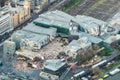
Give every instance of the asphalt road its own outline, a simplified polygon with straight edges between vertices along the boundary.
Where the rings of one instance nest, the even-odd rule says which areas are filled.
[[[103,80],[120,80],[120,73],[118,73],[112,76],[110,76],[107,78]]]

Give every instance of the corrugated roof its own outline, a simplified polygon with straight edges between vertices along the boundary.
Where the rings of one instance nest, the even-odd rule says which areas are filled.
[[[38,26],[34,25],[36,24],[30,23],[29,24],[22,29],[22,30],[27,31],[28,31],[39,34],[48,35],[52,36],[53,34],[53,37],[56,33],[57,29],[55,28],[45,28]]]
[[[20,35],[21,38],[33,41],[38,42],[45,40],[45,39],[49,37],[46,35],[42,35],[33,33],[26,31],[20,30],[12,34],[15,35],[17,35],[15,36]]]
[[[55,71],[56,71],[66,64],[66,62],[62,62],[61,59],[53,59],[49,60],[46,60],[45,64],[44,62],[44,67],[50,70]]]
[[[74,40],[68,44],[69,45],[65,48],[68,50],[77,51],[81,49],[83,49],[90,46],[91,44],[91,43],[88,39],[87,37],[83,37],[78,40]]]
[[[74,16],[72,16],[68,14],[58,10],[53,11],[47,12],[38,16],[40,17],[33,22],[37,22],[40,23],[38,22],[49,25],[54,25],[67,28],[69,28],[73,25],[71,25],[72,21],[78,24],[83,28],[84,28],[85,31],[95,35],[98,35],[99,33],[99,29],[101,33],[101,34],[105,33],[105,31],[107,28],[107,23],[101,20],[96,19],[92,17],[80,15]]]
[[[79,38],[83,37],[87,37],[90,42],[98,44],[98,43],[102,42],[102,39],[96,36],[94,36],[90,34],[83,32],[74,32],[76,33],[72,33],[72,35],[77,35],[81,37]]]

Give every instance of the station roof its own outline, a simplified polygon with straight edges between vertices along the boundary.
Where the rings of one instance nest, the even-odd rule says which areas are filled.
[[[72,18],[75,18],[73,16],[69,15],[68,14],[61,11],[55,10],[56,11],[47,12],[38,16],[40,17],[33,21],[35,22],[39,22],[44,23],[50,25],[55,25],[64,27],[69,28],[70,26],[70,22]]]
[[[53,35],[57,33],[54,33],[58,30],[55,28],[46,28],[38,26],[32,23],[30,23],[21,30],[26,31],[27,31],[39,34],[48,35]]]
[[[36,22],[41,23],[49,25],[54,25],[62,27],[69,28],[74,25],[72,25],[73,22],[77,24],[78,25],[79,25],[87,31],[89,32],[93,32],[92,33],[96,31],[96,30],[99,31],[99,26],[102,33],[103,31],[103,34],[106,28],[107,30],[107,27],[108,23],[101,20],[96,19],[92,17],[81,15],[72,16],[64,12],[57,10],[53,10],[55,11],[50,11],[42,14],[38,16],[40,17],[33,21]]]
[[[18,36],[22,38],[22,39],[26,39],[32,41],[39,42],[44,40],[49,37],[47,35],[43,35],[32,33],[27,31],[19,30],[20,31],[15,31],[17,32],[13,33],[14,34],[12,35],[17,37]]]

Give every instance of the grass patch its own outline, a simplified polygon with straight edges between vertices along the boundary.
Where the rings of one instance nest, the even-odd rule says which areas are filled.
[[[120,61],[118,61],[112,64],[106,68],[101,71],[106,72],[107,72],[111,70],[119,65],[120,65]]]
[[[111,54],[111,52],[114,52],[110,49],[105,47],[104,51],[105,51],[106,54]]]
[[[120,65],[120,56],[116,56],[118,57],[114,58],[115,62],[107,67],[103,69],[101,69],[102,71],[106,73],[107,72]]]
[[[99,56],[103,57],[104,56],[108,56],[112,54],[110,53],[114,52],[110,49],[105,47],[104,50],[101,51],[97,53]]]
[[[64,12],[68,12],[73,8],[75,7],[83,1],[84,0],[72,0],[62,8]]]

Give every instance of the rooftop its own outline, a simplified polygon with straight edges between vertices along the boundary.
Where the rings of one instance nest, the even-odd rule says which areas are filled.
[[[49,59],[51,60],[46,60],[45,64],[44,62],[44,67],[50,70],[55,71],[59,70],[60,68],[66,64],[66,62],[64,62],[60,59]]]
[[[10,12],[14,14],[19,12],[24,9],[22,8],[24,7],[19,7],[21,6],[17,7],[5,6],[0,9],[0,14],[1,16],[7,13],[11,13]]]
[[[80,27],[84,29],[85,32],[89,32],[89,33],[98,35],[100,30],[101,34],[104,33],[108,26],[107,27],[108,23],[101,20],[96,19],[92,17],[81,15],[72,16],[64,12],[57,10],[53,10],[55,11],[50,11],[43,14],[39,15],[39,18],[33,21],[36,22],[41,23],[43,24],[56,26],[68,28],[75,26],[76,25],[71,25],[74,23],[78,25],[80,25]]]
[[[78,40],[74,40],[68,44],[67,48],[66,46],[67,50],[71,49],[69,50],[75,51],[86,48],[87,47],[91,45],[91,43],[88,39],[87,37],[83,37]]]
[[[8,9],[5,5],[4,7],[0,8],[0,17],[1,17],[6,14],[9,13],[9,7]]]
[[[32,32],[34,33],[46,35],[52,35],[56,34],[57,29],[55,28],[46,28],[38,26],[34,25],[36,24],[30,23],[21,30],[25,31]]]
[[[115,41],[120,40],[120,35],[118,34],[116,35],[112,35],[108,37],[108,38],[104,40],[104,42],[110,44]]]
[[[42,35],[33,33],[27,31],[19,30],[20,31],[15,31],[17,32],[13,33],[13,37],[14,35],[22,38],[25,39],[32,41],[38,42],[47,38],[49,36],[45,35],[40,34]]]
[[[79,38],[83,37],[87,37],[89,41],[93,43],[97,43],[97,44],[103,41],[102,40],[102,39],[96,36],[83,32],[74,32],[76,33],[72,33],[72,35],[77,35],[81,37]]]
[[[68,15],[68,14],[61,11],[55,10],[56,11],[47,12],[38,16],[40,17],[34,21],[39,22],[40,22],[50,25],[56,25],[66,27],[68,27],[66,28],[70,27],[70,20],[73,18],[75,18],[70,15]]]

